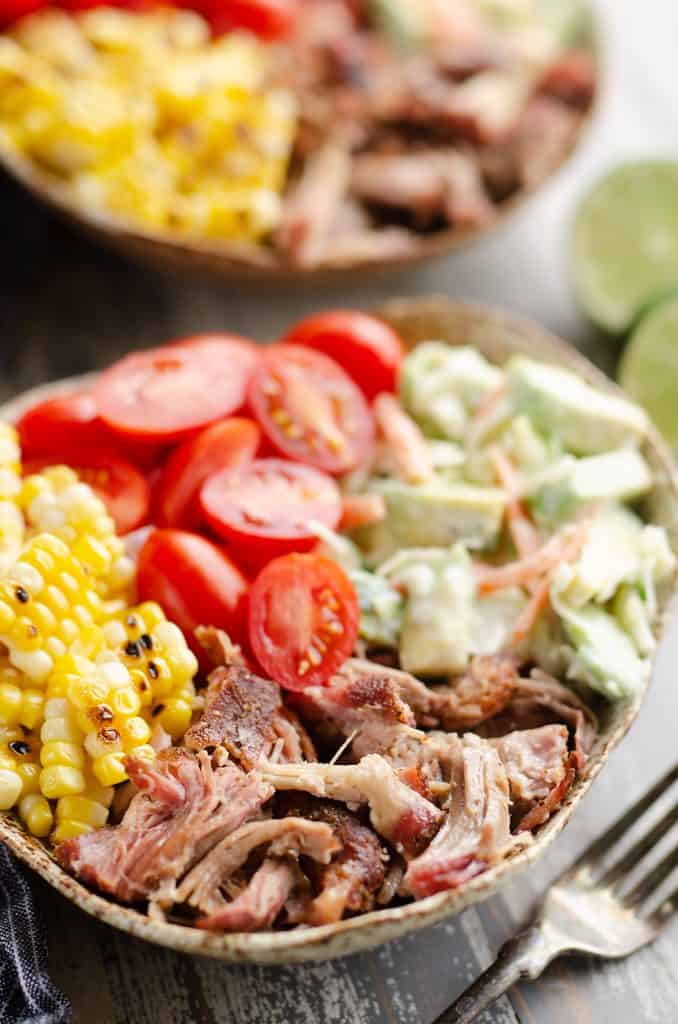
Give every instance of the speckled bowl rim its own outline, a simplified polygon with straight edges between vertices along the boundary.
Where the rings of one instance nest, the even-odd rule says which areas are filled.
[[[522,188],[511,198],[499,204],[497,216],[487,225],[477,228],[449,228],[419,237],[412,248],[389,257],[369,257],[356,260],[328,257],[306,268],[281,260],[265,245],[186,237],[169,229],[142,229],[105,210],[84,208],[57,179],[41,171],[0,136],[0,166],[24,188],[61,217],[103,245],[148,266],[173,272],[194,274],[227,281],[287,285],[297,282],[307,285],[321,285],[363,279],[366,274],[375,277],[427,263],[437,258],[471,246],[500,230],[539,193],[546,188],[574,158],[594,123],[605,87],[606,65],[600,14],[590,1],[586,0],[589,27],[586,45],[594,57],[597,74],[596,89],[591,103],[583,115],[576,135],[558,163],[542,181]]]
[[[245,934],[214,935],[184,925],[155,921],[136,910],[122,906],[91,891],[63,871],[40,841],[25,834],[11,812],[0,816],[0,839],[26,864],[66,898],[97,919],[130,934],[180,952],[204,955],[230,962],[281,964],[322,960],[359,952],[432,925],[493,894],[520,870],[535,862],[565,827],[610,755],[636,718],[649,684],[628,703],[616,706],[613,722],[600,738],[583,777],[577,780],[560,810],[539,832],[531,845],[459,889],[402,906],[375,911],[334,924],[288,931]],[[396,300],[376,311],[399,330],[409,344],[433,337],[454,343],[474,343],[490,357],[500,362],[516,351],[572,368],[592,383],[617,393],[617,387],[577,351],[536,324],[504,312],[436,297],[430,299]],[[646,448],[671,505],[672,516],[678,504],[678,470],[664,441],[652,430]],[[1,416],[13,418],[34,401],[91,382],[93,375],[60,381],[33,389],[0,407]],[[657,631],[659,637],[667,620],[671,594],[666,594]],[[672,519],[672,535],[677,536]]]

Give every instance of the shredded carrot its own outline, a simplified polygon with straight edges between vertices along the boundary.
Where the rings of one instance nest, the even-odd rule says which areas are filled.
[[[478,424],[493,413],[505,395],[506,391],[505,385],[501,385],[493,391],[489,392],[479,403],[474,412],[473,419],[474,424]]]
[[[372,525],[381,521],[386,517],[387,512],[386,503],[380,494],[347,494],[342,497],[342,514],[340,524],[340,530],[351,530]]]
[[[530,599],[516,621],[512,634],[512,641],[516,645],[523,641],[530,633],[543,613],[549,605],[551,585],[557,568],[561,564],[573,561],[580,554],[587,537],[591,520],[578,524],[575,528],[570,530],[569,536],[563,541],[561,558],[551,568],[533,590]]]
[[[514,544],[520,557],[524,558],[535,552],[538,546],[538,536],[537,531],[529,516],[521,497],[520,481],[515,468],[510,460],[498,446],[494,445],[489,448],[489,456],[497,477],[508,496],[506,512],[509,531]]]
[[[477,566],[478,591],[482,594],[487,594],[514,586],[527,586],[561,562],[566,545],[572,535],[573,527],[569,527],[564,531],[554,536],[535,552],[522,559],[499,567]]]
[[[381,393],[374,401],[374,413],[379,428],[389,448],[400,476],[409,483],[422,483],[432,479],[434,472],[431,457],[423,435],[416,423],[406,414],[393,394]]]

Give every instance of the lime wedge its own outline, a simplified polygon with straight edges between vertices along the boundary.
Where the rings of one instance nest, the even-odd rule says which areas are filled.
[[[629,163],[614,170],[595,186],[579,207],[575,221],[571,249],[572,272],[578,297],[585,310],[600,327],[613,332],[621,332],[629,328],[637,315],[648,302],[678,288],[678,163],[667,161]]]
[[[655,307],[643,317],[633,333],[622,358],[618,373],[619,382],[631,396],[643,406],[667,440],[674,448],[678,446],[678,296]]]

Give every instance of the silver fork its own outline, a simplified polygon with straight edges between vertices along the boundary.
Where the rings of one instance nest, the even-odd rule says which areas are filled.
[[[611,959],[625,957],[652,941],[678,907],[678,888],[657,907],[651,907],[652,899],[678,866],[678,846],[674,848],[636,882],[635,877],[644,858],[669,832],[678,821],[678,802],[655,824],[643,833],[618,858],[614,856],[633,827],[663,797],[678,778],[678,764],[595,842],[550,888],[534,922],[527,930],[503,946],[494,964],[446,1011],[438,1018],[435,1024],[467,1024],[521,979],[537,979],[549,963],[561,954],[584,953]]]

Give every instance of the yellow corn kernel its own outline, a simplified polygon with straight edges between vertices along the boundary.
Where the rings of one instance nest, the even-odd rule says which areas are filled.
[[[96,759],[113,752],[121,752],[122,746],[120,734],[116,728],[109,726],[104,726],[94,731],[90,732],[86,737],[84,743],[85,748],[88,754],[92,759]]]
[[[74,707],[85,710],[92,706],[101,704],[105,702],[108,694],[108,686],[97,677],[91,678],[75,678],[68,685],[68,699]]]
[[[112,555],[104,543],[91,536],[82,536],[72,545],[72,553],[82,564],[87,566],[97,577],[106,575],[110,571],[112,563]]]
[[[123,752],[106,753],[92,761],[92,770],[98,782],[103,786],[114,786],[124,781],[128,778],[123,762],[125,755]]]
[[[80,730],[71,718],[60,715],[49,715],[47,710],[51,700],[46,703],[46,716],[41,728],[40,738],[44,744],[54,741],[63,741],[77,745],[82,743],[82,735]],[[71,711],[67,707],[66,711],[67,715]]]
[[[0,721],[6,724],[13,724],[18,723],[21,715],[22,697],[22,691],[19,686],[4,682],[6,683],[0,683]]]
[[[153,700],[153,693],[151,684],[143,671],[136,669],[131,669],[130,674],[131,682],[139,696],[142,707],[150,706]]]
[[[64,765],[81,769],[84,765],[84,755],[81,745],[62,741],[50,741],[43,744],[40,754],[40,760],[43,767],[54,765]]]
[[[0,600],[0,634],[6,634],[13,626],[16,618],[16,614],[10,603],[4,600]]]
[[[100,803],[83,795],[64,797],[58,800],[56,810],[56,819],[58,823],[69,820],[81,822],[94,828],[100,828],[106,823],[108,815],[108,808]]]
[[[40,792],[40,780],[41,768],[39,764],[32,762],[21,761],[16,764],[16,770],[22,782],[22,797],[34,793]]]
[[[164,703],[161,710],[154,716],[156,721],[166,730],[175,741],[181,738],[189,727],[192,717],[192,707],[190,703],[178,698],[169,698]]]
[[[129,717],[137,715],[141,707],[141,701],[139,696],[133,686],[124,686],[113,691],[110,697],[110,704],[115,714],[124,717]]]
[[[22,785],[21,778],[15,770],[7,768],[0,768],[0,811],[8,810],[15,805],[21,793]]]
[[[20,816],[30,833],[40,838],[47,837],[53,825],[53,814],[47,799],[40,794],[35,792],[22,796],[18,808]]]
[[[59,823],[50,838],[53,845],[58,845],[67,840],[72,839],[84,834],[88,834],[96,830],[92,827],[82,822],[68,820]]]
[[[151,735],[151,729],[148,723],[140,716],[135,716],[129,718],[120,724],[119,729],[123,746],[126,752],[130,752],[135,748],[141,745],[147,744]]]
[[[43,795],[50,799],[57,799],[64,796],[79,794],[85,790],[85,778],[82,769],[65,765],[51,765],[42,769],[40,776],[40,787]]]
[[[148,763],[152,763],[156,758],[157,754],[154,748],[149,744],[143,744],[133,750],[132,755],[135,759]]]
[[[141,632],[152,632],[159,623],[166,621],[166,617],[160,605],[155,602],[143,602],[136,608],[136,613],[143,622],[145,627]]]
[[[43,719],[45,698],[44,693],[40,690],[29,688],[23,691],[20,716],[19,720],[20,724],[31,730],[36,729]]]

